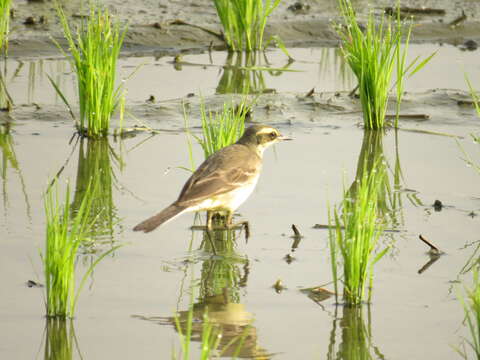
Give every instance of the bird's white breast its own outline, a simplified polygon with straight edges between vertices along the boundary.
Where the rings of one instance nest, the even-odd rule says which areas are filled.
[[[224,193],[210,198],[203,201],[199,204],[188,210],[192,211],[213,210],[224,210],[233,211],[237,209],[252,193],[257,183],[259,176],[256,176],[251,182],[229,192]]]

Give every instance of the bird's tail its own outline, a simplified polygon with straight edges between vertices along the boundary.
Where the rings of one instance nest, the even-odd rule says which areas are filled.
[[[159,226],[168,221],[181,214],[187,208],[179,206],[174,203],[169,206],[157,214],[145,220],[137,225],[132,229],[135,231],[143,231],[146,233],[151,232]]]

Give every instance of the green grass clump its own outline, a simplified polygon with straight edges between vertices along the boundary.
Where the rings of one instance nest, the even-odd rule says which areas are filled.
[[[361,304],[364,298],[366,284],[369,284],[368,302],[370,302],[373,283],[373,265],[384,256],[388,248],[376,253],[378,240],[383,230],[383,223],[379,220],[378,211],[378,194],[383,180],[384,172],[379,172],[374,168],[370,173],[364,172],[359,182],[355,197],[351,198],[348,191],[344,189],[344,197],[341,204],[342,210],[333,209],[333,220],[329,210],[329,223],[330,227],[329,238],[332,272],[334,280],[335,291],[338,295],[338,287],[339,275],[337,258],[339,254],[343,264],[343,299],[347,305],[352,306]]]
[[[473,277],[473,284],[471,288],[465,287],[465,295],[459,294],[458,297],[464,310],[465,316],[465,322],[467,325],[470,335],[470,340],[466,339],[466,341],[471,348],[477,360],[480,360],[480,287],[479,270],[478,266],[472,269]],[[468,358],[466,348],[456,350],[466,359]]]
[[[228,47],[232,51],[249,51],[262,50],[264,47],[264,32],[268,17],[279,4],[281,0],[214,0],[216,9],[224,30],[224,37]]]
[[[57,43],[71,63],[76,72],[79,98],[80,119],[76,126],[80,132],[88,137],[102,137],[108,134],[110,119],[117,106],[121,103],[121,95],[122,85],[116,86],[115,82],[117,61],[126,32],[126,26],[122,29],[119,22],[113,20],[107,9],[103,9],[91,2],[89,17],[78,26],[73,34],[66,16],[61,7],[57,6],[57,11],[64,30],[64,35],[68,43],[69,56]],[[58,87],[53,85],[72,113],[71,108]]]
[[[70,212],[70,191],[67,185],[64,205],[60,204],[57,180],[55,180],[45,194],[46,234],[46,243],[44,253],[41,254],[44,269],[46,296],[46,307],[47,317],[58,318],[73,318],[75,311],[76,303],[87,277],[98,263],[107,255],[119,246],[113,248],[105,252],[92,263],[84,275],[77,289],[76,284],[75,268],[78,250],[90,231],[90,220],[91,197],[86,197],[74,214]]]
[[[3,50],[6,55],[8,48],[8,36],[9,32],[10,14],[11,0],[0,0],[0,50],[4,49]]]
[[[203,149],[205,157],[206,158],[222,148],[235,143],[243,134],[245,127],[245,118],[250,110],[244,101],[237,105],[232,102],[231,104],[223,104],[223,111],[207,111],[203,102],[201,105],[202,137],[194,136]]]
[[[338,0],[341,14],[345,24],[336,26],[336,30],[342,40],[341,51],[346,61],[357,78],[365,126],[366,129],[380,129],[384,127],[384,123],[388,98],[390,93],[393,73],[396,69],[397,116],[398,115],[403,89],[404,79],[408,71],[410,76],[419,70],[432,58],[434,53],[419,63],[417,57],[406,67],[406,58],[412,27],[411,23],[404,32],[404,27],[400,19],[400,14],[398,8],[396,20],[382,15],[377,23],[372,12],[369,13],[365,29],[359,22],[350,0]],[[402,50],[401,45],[403,37],[406,40]]]

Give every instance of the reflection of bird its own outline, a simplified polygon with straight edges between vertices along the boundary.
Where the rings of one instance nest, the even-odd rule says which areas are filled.
[[[199,211],[206,210],[208,214],[207,227],[211,229],[211,217],[213,213],[219,211],[228,213],[227,224],[231,224],[232,213],[249,197],[255,187],[261,171],[263,151],[270,145],[280,140],[288,140],[289,138],[284,137],[274,128],[262,125],[253,125],[246,130],[243,135],[237,142],[218,151],[205,160],[186,182],[177,200],[160,212],[135,226],[133,230],[138,231],[150,232],[162,224],[185,212]]]

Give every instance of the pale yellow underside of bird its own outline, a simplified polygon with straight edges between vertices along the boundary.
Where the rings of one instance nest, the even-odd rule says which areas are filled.
[[[164,222],[167,223],[184,213],[189,212],[207,211],[232,212],[238,208],[243,202],[245,202],[252,193],[259,179],[259,174],[253,179],[252,179],[249,185],[245,185],[239,188],[207,199],[203,201],[197,205],[189,207],[173,217]],[[224,205],[228,204],[228,208]]]

